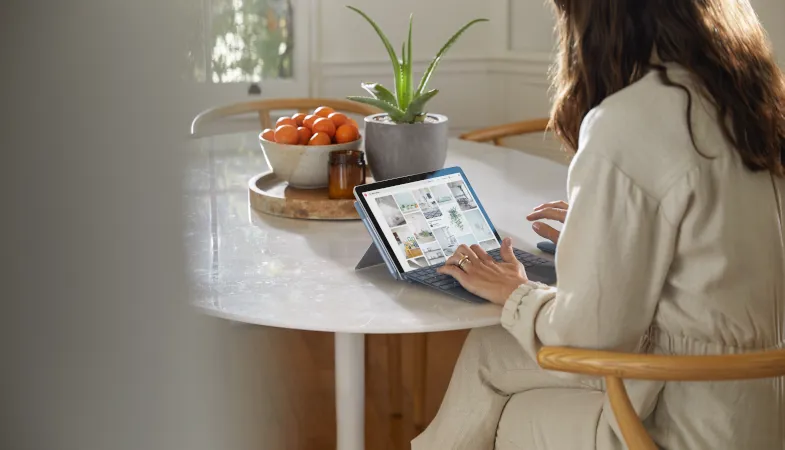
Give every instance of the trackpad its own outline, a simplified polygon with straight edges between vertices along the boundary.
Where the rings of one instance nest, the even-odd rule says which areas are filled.
[[[555,284],[557,280],[555,266],[552,264],[545,264],[541,265],[526,268],[526,274],[531,281],[539,282],[544,284],[553,285]]]

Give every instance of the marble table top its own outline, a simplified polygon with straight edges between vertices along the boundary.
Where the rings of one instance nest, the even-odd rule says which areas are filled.
[[[186,247],[194,304],[208,314],[239,322],[305,330],[353,333],[407,333],[455,330],[499,324],[500,308],[490,304],[479,305],[463,302],[426,288],[392,279],[384,266],[355,272],[354,267],[372,241],[360,221],[330,222],[278,218],[257,212],[249,207],[247,182],[252,176],[268,168],[255,134],[243,133],[195,139],[186,158],[188,162],[184,177],[186,198]],[[567,167],[523,152],[481,144],[451,140],[447,166],[461,165],[501,236],[512,236],[516,247],[539,254],[535,244],[541,241],[524,218],[533,207],[543,202],[565,198]]]

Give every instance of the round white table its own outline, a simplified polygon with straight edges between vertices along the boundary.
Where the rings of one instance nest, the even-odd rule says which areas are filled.
[[[491,304],[477,305],[456,300],[426,288],[394,280],[383,265],[355,272],[355,266],[372,241],[360,221],[330,222],[279,218],[257,212],[249,207],[247,182],[254,175],[268,169],[255,134],[245,133],[204,138],[194,142],[185,174],[186,208],[186,243],[196,305],[209,315],[244,323],[304,330],[334,332],[337,423],[337,449],[358,450],[364,448],[364,334],[389,334],[433,332],[483,327],[500,323],[500,308]],[[539,203],[565,198],[567,166],[514,150],[452,139],[446,166],[461,165],[501,236],[512,236],[516,247],[539,254],[535,244],[541,240],[533,231],[524,216]]]

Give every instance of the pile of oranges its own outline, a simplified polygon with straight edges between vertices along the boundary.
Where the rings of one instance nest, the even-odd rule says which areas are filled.
[[[290,145],[325,145],[349,143],[358,140],[360,136],[357,123],[351,118],[326,106],[321,106],[309,115],[301,113],[296,114],[291,117],[282,117],[277,120],[275,129],[265,129],[262,134],[263,140]]]

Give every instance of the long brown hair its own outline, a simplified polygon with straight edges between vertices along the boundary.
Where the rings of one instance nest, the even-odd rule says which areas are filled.
[[[577,150],[580,126],[585,115],[607,97],[639,80],[651,70],[658,70],[665,84],[678,87],[690,94],[686,87],[671,82],[664,66],[652,64],[653,51],[664,62],[673,62],[687,69],[708,98],[717,106],[723,133],[734,145],[745,165],[753,171],[769,171],[776,175],[785,176],[785,77],[775,62],[769,41],[748,0],[555,0],[560,53],[553,75],[555,99],[550,126],[571,149]],[[689,96],[687,119],[689,124],[692,100]]]

